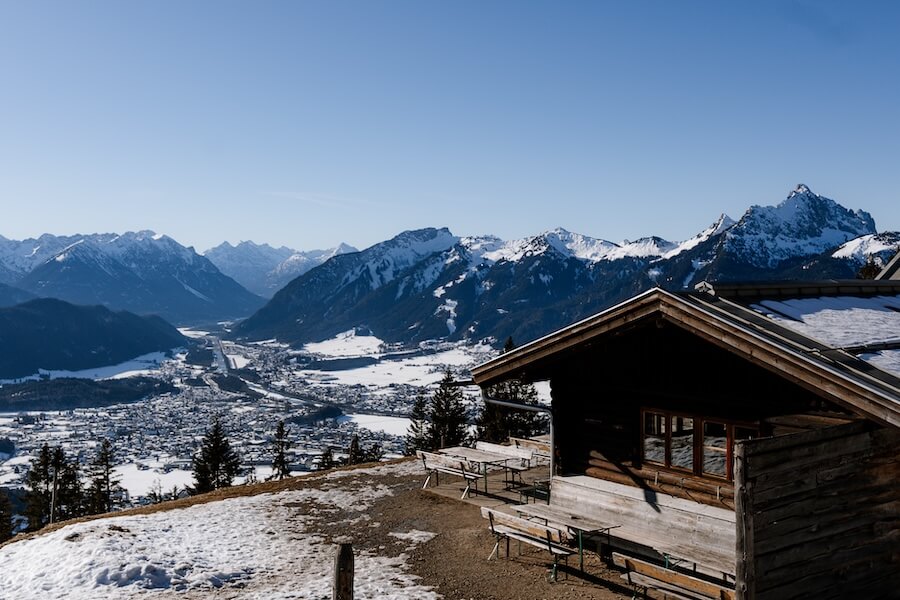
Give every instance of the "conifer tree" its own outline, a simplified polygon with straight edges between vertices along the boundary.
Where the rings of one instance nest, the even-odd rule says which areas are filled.
[[[272,474],[269,479],[276,479],[281,480],[290,476],[290,468],[287,459],[287,452],[291,445],[288,437],[286,428],[283,420],[278,423],[273,444],[273,453]]]
[[[364,462],[379,462],[384,456],[384,451],[382,445],[377,443],[373,443],[369,450],[364,452]]]
[[[12,526],[12,520],[13,514],[12,509],[12,505],[7,492],[5,488],[0,488],[0,544],[10,539],[13,535]]]
[[[50,516],[53,478],[52,471],[52,457],[49,445],[45,443],[41,448],[37,456],[32,459],[30,469],[27,474],[25,482],[28,489],[25,514],[28,520],[28,529],[35,532],[49,522]]]
[[[493,442],[505,442],[510,437],[529,437],[542,433],[546,426],[546,417],[534,411],[517,410],[485,402],[476,421],[478,439]],[[487,395],[491,398],[522,404],[535,406],[538,404],[536,391],[533,385],[524,383],[516,379],[512,379],[494,385],[488,388]],[[503,354],[515,348],[511,337],[506,339]]]
[[[207,431],[202,441],[199,451],[193,458],[193,474],[195,482],[193,493],[198,494],[226,487],[230,487],[239,470],[240,462],[239,457],[232,448],[218,417],[214,417],[211,427]]]
[[[326,448],[321,455],[319,461],[319,470],[324,470],[333,468],[335,466],[334,463],[333,452],[331,447],[326,447]]]
[[[57,522],[82,516],[85,512],[85,496],[78,462],[76,458],[68,460],[62,448],[57,446],[53,451],[52,468],[56,475],[56,489],[55,506],[53,510],[53,521]]]
[[[348,450],[347,465],[354,465],[363,462],[363,455],[360,448],[360,444],[358,435],[354,434]]]
[[[114,507],[114,496],[120,489],[120,480],[115,477],[113,469],[114,454],[112,444],[108,439],[104,439],[101,444],[95,457],[88,468],[89,486],[86,501],[88,514],[96,514],[110,512]]]
[[[869,256],[865,264],[857,271],[856,276],[857,279],[874,280],[880,273],[882,269],[875,261],[874,256]]]
[[[434,449],[430,445],[430,424],[427,405],[425,397],[420,393],[415,398],[410,416],[410,423],[405,443],[405,454],[410,455],[415,454],[416,450],[430,450]]]
[[[430,411],[431,417],[431,426],[429,432],[429,446],[434,449],[461,445],[468,440],[466,413],[462,393],[459,388],[453,385],[453,376],[448,369],[431,399]]]

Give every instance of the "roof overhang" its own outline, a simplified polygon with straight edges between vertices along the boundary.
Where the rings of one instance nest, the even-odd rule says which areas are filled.
[[[816,341],[784,328],[756,312],[728,300],[707,294],[677,294],[655,288],[597,314],[475,367],[472,371],[473,381],[482,387],[513,378],[534,379],[533,374],[543,371],[572,352],[582,351],[594,341],[649,319],[663,319],[798,385],[857,414],[884,424],[900,427],[900,380],[881,371],[847,352],[827,347]]]
[[[876,276],[876,280],[883,281],[900,280],[900,250],[899,250],[890,261],[886,265],[880,273]]]

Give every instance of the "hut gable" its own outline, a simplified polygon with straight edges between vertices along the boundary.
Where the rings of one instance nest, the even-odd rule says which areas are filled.
[[[702,283],[695,292],[675,293],[654,289],[474,368],[473,381],[482,386],[515,376],[528,380],[556,379],[554,385],[564,385],[573,364],[581,364],[595,353],[606,353],[606,361],[618,350],[629,358],[615,370],[604,371],[602,360],[591,368],[606,384],[620,385],[629,371],[651,368],[659,371],[678,369],[684,382],[670,372],[670,385],[696,385],[718,377],[717,385],[740,388],[740,375],[750,364],[858,416],[900,428],[900,282],[821,282],[810,284],[774,284],[751,286],[715,286]],[[697,359],[693,370],[685,364],[686,357],[714,353],[710,346],[724,352],[716,355],[716,365],[727,361],[725,382]],[[641,379],[633,372],[631,382]],[[741,360],[724,358],[727,353]]]

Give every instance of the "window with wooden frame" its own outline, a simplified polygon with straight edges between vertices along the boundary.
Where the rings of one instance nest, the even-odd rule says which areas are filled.
[[[655,409],[643,409],[641,413],[641,436],[642,462],[662,466],[676,471],[689,472],[698,476],[733,481],[733,450],[735,441],[759,437],[758,425]]]

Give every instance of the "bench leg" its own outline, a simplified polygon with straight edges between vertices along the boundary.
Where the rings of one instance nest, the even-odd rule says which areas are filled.
[[[496,556],[499,560],[499,551],[500,541],[498,538],[488,558],[488,562],[489,561]]]
[[[470,480],[466,479],[466,486],[461,496],[461,500],[465,499],[468,495],[470,491]]]
[[[431,478],[432,474],[433,473],[428,473],[428,474],[424,483],[422,489],[426,489],[427,488]]]

